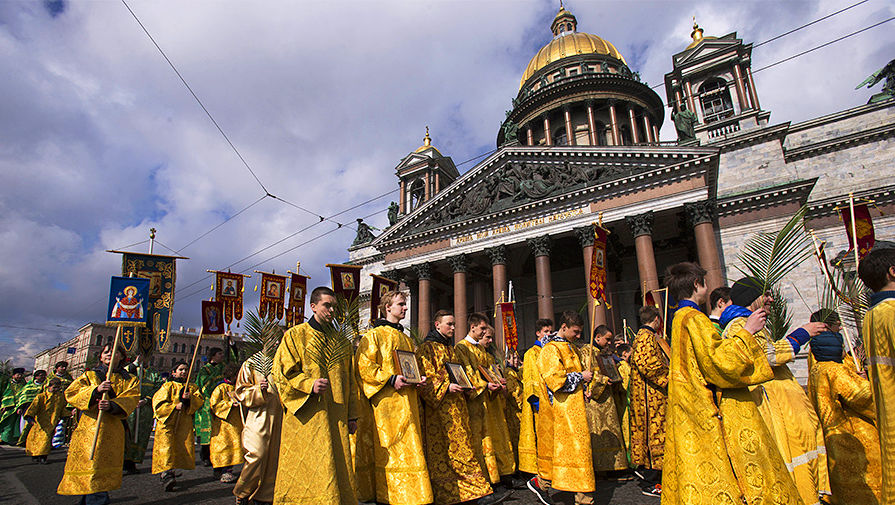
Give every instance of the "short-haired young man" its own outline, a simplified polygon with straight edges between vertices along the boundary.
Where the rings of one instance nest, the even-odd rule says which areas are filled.
[[[561,318],[559,330],[554,334],[549,335],[539,357],[539,368],[542,379],[539,395],[538,433],[538,476],[527,485],[542,503],[549,503],[546,490],[551,487],[564,493],[575,493],[575,503],[592,503],[592,496],[595,486],[592,458],[591,444],[585,407],[584,391],[593,377],[592,372],[583,369],[580,355],[575,343],[580,337],[583,325],[582,319],[576,312],[564,311]]]
[[[723,329],[723,328],[720,324],[720,318],[725,308],[732,303],[730,296],[731,289],[725,285],[717,288],[710,293],[709,300],[709,308],[710,312],[708,317],[716,328],[720,335]]]
[[[588,342],[581,347],[582,365],[592,371],[593,377],[585,394],[586,415],[590,432],[591,449],[594,472],[611,472],[629,469],[621,424],[622,413],[618,407],[617,402],[622,384],[622,380],[612,380],[602,373],[598,360],[603,359],[613,363],[613,333],[607,326],[602,324],[593,329],[593,348]]]
[[[538,412],[538,394],[541,380],[538,365],[538,358],[547,336],[553,332],[553,320],[545,318],[536,320],[535,328],[537,337],[534,343],[523,355],[523,368],[522,372],[523,392],[523,404],[520,423],[520,432],[518,452],[519,471],[530,474],[537,474],[537,459],[536,420]]]
[[[877,417],[877,426],[879,430],[882,459],[882,483],[884,494],[881,505],[895,505],[895,461],[895,421],[895,352],[895,249],[874,249],[860,262],[858,270],[861,279],[867,287],[874,291],[871,297],[871,307],[864,317],[863,324],[864,346],[869,364],[868,369]]]
[[[662,505],[688,505],[694,503],[745,503],[767,505],[778,503],[801,503],[801,498],[778,451],[770,450],[775,443],[756,406],[748,387],[774,378],[764,349],[753,336],[765,326],[766,312],[760,309],[751,314],[742,328],[723,340],[699,307],[707,298],[704,269],[693,263],[686,262],[670,266],[664,274],[670,297],[680,301],[671,326],[671,347],[667,415],[665,448],[662,485]]]
[[[640,327],[634,340],[631,360],[632,372],[630,398],[632,414],[630,418],[631,432],[631,464],[637,468],[637,473],[654,486],[643,493],[659,497],[661,493],[661,474],[665,450],[666,410],[667,406],[669,359],[660,345],[658,331],[662,325],[660,312],[655,306],[644,306],[639,309]],[[650,469],[654,472],[643,472]]]

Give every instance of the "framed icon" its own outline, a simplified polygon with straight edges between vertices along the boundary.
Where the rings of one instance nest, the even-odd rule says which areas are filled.
[[[406,382],[414,384],[422,382],[422,377],[415,354],[410,351],[394,350],[394,358],[396,367],[400,375],[403,375]]]
[[[611,382],[620,382],[622,379],[612,355],[601,355],[597,355],[597,362],[599,366],[601,374],[607,376]]]
[[[491,383],[500,383],[501,376],[495,374],[491,366],[487,367],[480,365],[478,365],[479,371],[485,380]]]
[[[463,366],[459,363],[445,362],[445,366],[451,382],[465,389],[472,389],[474,388]]]

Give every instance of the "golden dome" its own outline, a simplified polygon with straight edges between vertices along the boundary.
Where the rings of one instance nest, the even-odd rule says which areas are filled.
[[[694,18],[693,30],[690,34],[693,40],[686,48],[685,51],[693,48],[697,45],[703,40],[708,40],[717,39],[717,37],[711,36],[703,36],[704,30],[698,26]]]
[[[418,153],[431,148],[440,155],[440,151],[438,149],[431,145],[431,138],[429,134],[429,128],[430,127],[426,126],[426,134],[424,138],[424,144],[418,148],[413,152]]]
[[[520,81],[520,90],[528,79],[541,69],[553,62],[571,56],[585,54],[601,54],[611,56],[626,64],[623,56],[611,43],[595,35],[575,31],[577,24],[573,15],[562,7],[554,19],[551,27],[554,32],[554,38],[536,53],[529,63]],[[562,19],[570,20],[571,25],[563,25],[558,22]],[[567,30],[566,26],[571,26],[571,30]]]

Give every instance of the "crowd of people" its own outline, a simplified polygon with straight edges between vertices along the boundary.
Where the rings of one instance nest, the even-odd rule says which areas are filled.
[[[177,471],[195,468],[197,442],[201,459],[223,483],[232,483],[236,504],[380,503],[397,505],[474,503],[492,505],[505,500],[514,489],[528,489],[542,503],[593,503],[597,479],[640,479],[644,495],[659,496],[666,504],[895,504],[895,370],[895,249],[873,251],[860,263],[859,276],[874,293],[863,326],[863,353],[847,354],[836,311],[818,309],[804,325],[776,340],[765,326],[772,297],[748,278],[708,293],[704,270],[695,263],[680,263],[666,270],[665,285],[678,306],[667,322],[655,306],[640,307],[637,334],[619,338],[604,324],[587,333],[580,314],[564,311],[558,321],[538,319],[535,344],[520,355],[513,351],[496,352],[488,317],[477,312],[468,316],[468,334],[456,340],[454,315],[445,309],[435,313],[433,329],[416,343],[400,324],[407,312],[407,297],[396,290],[382,296],[381,318],[355,340],[353,353],[321,348],[336,307],[335,293],[324,286],[312,290],[309,320],[286,330],[267,374],[250,358],[240,365],[225,362],[223,350],[214,348],[192,383],[185,363],[177,364],[164,384],[144,374],[109,344],[103,348],[98,366],[73,380],[62,361],[50,376],[37,370],[26,384],[22,369],[16,369],[3,394],[0,439],[7,444],[24,444],[36,463],[45,462],[53,441],[74,424],[59,495],[82,495],[82,504],[103,504],[145,457],[153,424],[152,470],[166,491],[177,492]],[[810,347],[808,392],[797,383],[788,365],[806,344]],[[77,423],[65,420],[76,411]]]

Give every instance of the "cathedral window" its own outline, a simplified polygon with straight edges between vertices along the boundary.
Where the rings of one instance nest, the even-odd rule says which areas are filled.
[[[707,81],[700,86],[699,92],[704,115],[704,122],[707,123],[715,122],[730,116],[734,113],[730,92],[727,84],[723,79],[715,78]]]
[[[423,181],[418,179],[412,183],[410,189],[410,204],[409,206],[411,212],[416,209],[424,202],[425,192]]]
[[[607,137],[608,135],[608,131],[606,126],[603,122],[595,121],[595,133],[596,145],[601,146],[608,146],[608,141]]]
[[[553,135],[554,145],[558,146],[562,146],[569,145],[568,137],[567,137],[565,128],[561,127],[556,130]]]

